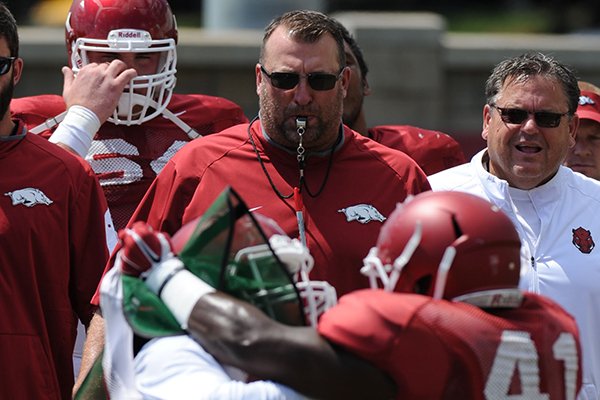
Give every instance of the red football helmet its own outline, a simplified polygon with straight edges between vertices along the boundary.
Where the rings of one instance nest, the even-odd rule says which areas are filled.
[[[143,123],[161,114],[169,102],[175,85],[177,28],[175,19],[166,0],[74,0],[67,18],[65,36],[70,65],[76,74],[82,66],[89,63],[88,52],[117,53],[162,53],[156,73],[138,76],[131,81],[123,93],[116,109],[109,121],[118,124],[130,125]]]
[[[426,294],[441,299],[466,301],[482,306],[508,306],[521,299],[518,287],[520,275],[520,239],[512,222],[503,212],[484,199],[463,192],[424,192],[398,206],[382,227],[377,243],[365,259],[362,272],[369,277],[372,288],[382,287],[390,291]]]

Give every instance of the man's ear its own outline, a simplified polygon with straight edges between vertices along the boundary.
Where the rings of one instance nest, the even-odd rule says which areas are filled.
[[[486,104],[483,109],[483,123],[481,136],[484,140],[488,141],[487,140],[489,129],[489,125],[491,117],[491,108],[492,107],[487,104]]]
[[[363,92],[363,96],[369,96],[372,92],[368,81],[367,78],[363,78],[362,81]]]
[[[22,58],[16,58],[13,62],[13,81],[15,85],[20,81],[22,74],[24,62]]]
[[[261,65],[257,63],[255,67],[256,85],[256,91],[257,95],[260,95],[260,87],[262,83],[263,75],[262,77]]]

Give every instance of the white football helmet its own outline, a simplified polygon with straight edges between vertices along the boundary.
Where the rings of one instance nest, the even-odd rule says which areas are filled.
[[[107,119],[114,124],[139,125],[163,113],[171,98],[175,86],[177,29],[175,18],[166,0],[80,0],[74,1],[66,20],[65,31],[67,49],[72,70],[76,73],[85,65],[89,63],[89,52],[116,53],[160,53],[160,59],[156,73],[138,76],[127,85],[112,116]]]
[[[309,273],[312,269],[314,264],[314,260],[306,247],[302,245],[298,239],[290,239],[288,236],[275,234],[269,238],[269,244],[281,262],[285,264],[289,271],[293,276],[297,288],[304,303],[304,309],[305,315],[308,321],[313,327],[317,326],[318,318],[328,309],[334,306],[337,302],[337,294],[334,287],[325,281],[318,281],[310,280]]]

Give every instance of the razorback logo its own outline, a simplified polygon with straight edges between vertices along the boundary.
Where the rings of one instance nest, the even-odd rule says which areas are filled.
[[[595,246],[595,244],[590,231],[583,228],[584,227],[580,227],[572,230],[573,238],[572,242],[576,248],[580,250],[582,253],[587,254],[591,253]]]
[[[22,204],[28,207],[32,207],[39,204],[45,205],[49,205],[54,202],[46,196],[41,190],[34,188],[24,188],[14,191],[5,193],[5,196],[9,196],[12,201],[12,205]]]
[[[372,221],[377,221],[382,222],[386,220],[386,219],[374,206],[366,204],[359,204],[338,210],[339,213],[344,213],[348,222],[357,221],[363,224],[368,223]]]

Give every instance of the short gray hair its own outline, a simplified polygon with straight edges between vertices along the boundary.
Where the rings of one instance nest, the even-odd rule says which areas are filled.
[[[523,81],[533,76],[541,76],[556,80],[560,83],[567,98],[568,114],[573,115],[577,110],[580,93],[577,79],[573,71],[567,66],[559,62],[550,56],[537,52],[535,53],[527,53],[511,58],[505,60],[496,65],[486,82],[485,91],[487,104],[494,104],[497,96],[504,84],[509,78],[513,78],[518,81]]]

